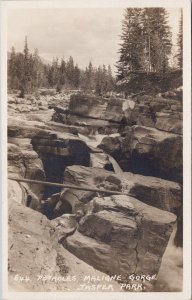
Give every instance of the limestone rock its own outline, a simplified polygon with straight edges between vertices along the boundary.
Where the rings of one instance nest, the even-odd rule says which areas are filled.
[[[135,197],[141,201],[149,205],[178,214],[179,210],[182,205],[182,190],[180,184],[170,181],[150,176],[145,176],[128,172],[124,172],[122,176],[122,181],[123,189],[126,190]]]
[[[64,242],[64,246],[73,253],[91,265],[103,271],[112,275],[116,274],[120,274],[124,275],[133,273],[138,274],[154,274],[158,272],[163,254],[165,250],[177,216],[170,213],[145,204],[132,197],[126,196],[111,196],[113,197],[96,198],[92,200],[92,210],[80,220],[78,230],[81,234],[77,232],[72,236],[68,237]]]
[[[121,179],[113,173],[99,168],[95,168],[80,166],[71,166],[66,168],[65,173],[65,182],[68,183],[77,185],[81,185],[100,188],[117,191],[121,190],[122,185],[121,184]]]
[[[93,96],[89,95],[77,94],[71,96],[69,104],[69,112],[81,115],[82,116],[87,116],[95,118],[100,119],[106,120],[121,121],[123,117],[123,102],[119,99],[110,98],[110,99]]]
[[[162,177],[170,179],[174,179],[176,181],[182,181],[182,136],[176,134],[165,132],[152,128],[141,126],[132,126],[127,133],[123,143],[123,151],[126,155],[131,160],[133,164],[133,169],[135,166],[135,172],[142,173],[148,175],[157,174],[156,177]],[[144,164],[142,167],[142,163]]]
[[[161,117],[162,118],[157,118],[157,120],[155,126],[157,129],[162,130],[167,132],[171,132],[177,134],[183,134],[183,124],[182,120],[178,119],[171,118],[167,118]]]
[[[32,179],[43,181],[45,180],[45,174],[42,162],[38,156],[38,154],[33,150],[29,139],[13,138],[8,138],[9,143],[8,146],[8,172],[10,176],[23,177],[28,179]],[[33,200],[29,206],[34,208],[38,201],[40,206],[40,201],[43,195],[44,191],[44,186],[40,184],[27,183],[20,183],[24,190],[23,199],[23,204],[28,202],[27,198]]]
[[[51,221],[52,226],[57,228],[57,232],[59,241],[60,241],[68,236],[73,234],[75,231],[77,227],[77,225],[76,216],[71,214],[65,214],[61,216],[52,220]]]
[[[103,152],[104,153],[91,153],[90,156],[90,166],[92,167],[103,168],[101,169],[113,168],[110,162],[108,155]]]
[[[106,244],[84,235],[76,231],[73,235],[67,238],[63,243],[64,247],[69,251],[75,255],[80,259],[84,261],[98,270],[99,270],[107,274],[119,274],[118,264],[116,254],[111,248],[108,244]]]
[[[149,176],[145,176],[128,172],[120,173],[116,174],[103,169],[98,168],[94,168],[79,166],[71,166],[66,168],[65,173],[65,179],[66,183],[71,184],[82,185],[92,187],[103,188],[111,190],[123,191],[125,193],[131,194],[139,200],[149,205],[151,205],[161,209],[176,213],[179,209],[182,204],[182,191],[180,186],[178,183]],[[82,197],[83,196],[79,196],[78,200],[81,201]],[[92,198],[88,198],[89,202]],[[80,194],[80,192],[75,192]]]
[[[8,282],[10,291],[17,292],[60,292],[79,291],[81,284],[84,284],[84,279],[87,274],[95,277],[102,278],[107,275],[100,272],[73,255],[57,243],[60,236],[59,229],[57,232],[57,227],[49,221],[46,217],[39,213],[15,202],[12,205],[9,209],[9,236],[8,247],[9,251],[8,256]],[[120,291],[119,284],[111,280],[111,284],[114,291]],[[16,280],[18,274],[30,279],[29,281],[25,280],[21,282]],[[94,284],[101,284],[98,278]],[[103,279],[102,284],[106,283]]]
[[[70,188],[71,189],[64,189],[61,193],[59,199],[59,200],[53,209],[53,216],[55,217],[63,215],[61,214],[71,213],[75,215],[76,219],[80,219],[86,213],[87,209],[87,208],[86,204],[93,199],[96,194],[95,192],[79,190],[74,189]]]
[[[119,136],[114,137],[110,136],[107,136],[109,137],[104,137],[102,141],[99,145],[98,147],[103,150],[107,153],[113,156],[114,158],[120,156],[122,140],[123,139]]]
[[[12,180],[8,180],[8,188],[9,186],[8,192],[8,196],[9,202],[14,201],[18,203],[23,204],[23,192],[21,186],[18,182]]]
[[[49,130],[49,127],[44,124],[45,123],[34,121],[28,121],[24,120],[22,121],[15,118],[10,118],[8,126],[8,136],[12,138],[21,138],[30,139],[34,150],[37,152],[36,155],[40,154],[47,155],[49,154],[55,156],[62,156],[66,157],[67,156],[72,159],[76,161],[72,163],[81,164],[85,164],[85,165],[89,164],[89,152],[88,148],[85,143],[79,138],[73,134],[65,133]],[[29,154],[25,153],[26,157]]]
[[[137,125],[149,127],[153,127],[158,129],[172,133],[178,134],[182,134],[182,122],[180,118],[180,113],[182,113],[182,105],[181,101],[170,99],[166,99],[159,96],[154,97],[145,95],[146,96],[140,96],[136,97],[135,101],[135,105],[133,109],[129,110],[129,114],[126,116],[127,120],[130,125]]]

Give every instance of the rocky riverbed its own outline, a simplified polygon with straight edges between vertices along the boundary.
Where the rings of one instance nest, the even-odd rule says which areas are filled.
[[[136,291],[181,291],[182,286],[182,104],[176,93],[174,99],[166,98],[170,95],[149,96],[145,95],[127,99],[115,96],[107,98],[73,92],[71,96],[66,94],[33,96],[29,95],[22,100],[15,95],[8,95],[8,173],[10,178],[15,177],[74,185],[74,188],[63,188],[56,186],[47,186],[43,184],[20,182],[9,179],[8,185],[9,203],[9,280],[10,290],[25,291],[77,291],[82,288],[88,291],[135,291],[131,284],[136,282],[136,276],[140,276],[138,283],[143,286]],[[87,275],[98,277],[94,282],[87,283]],[[93,191],[97,188],[115,192],[114,194]],[[75,186],[89,188],[89,191],[75,189]],[[27,276],[28,280],[19,281],[18,276]],[[143,282],[142,275],[153,279]],[[102,287],[93,288],[91,284]],[[111,278],[109,283],[105,278]],[[48,276],[40,278],[36,276]]]

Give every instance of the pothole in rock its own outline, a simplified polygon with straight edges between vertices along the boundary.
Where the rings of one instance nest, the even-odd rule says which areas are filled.
[[[51,155],[48,155],[42,158],[42,159],[44,170],[46,177],[46,181],[48,182],[61,183],[61,185],[64,181],[64,173],[66,166],[72,165],[69,159],[68,160],[62,157],[59,157]],[[45,186],[44,191],[43,200],[47,199],[48,198],[54,194],[58,193],[61,191],[61,187],[53,186]]]
[[[89,150],[87,146],[83,141],[74,139],[58,139],[55,134],[50,136],[45,137],[37,136],[32,139],[31,144],[33,145],[33,149],[38,153],[39,157],[42,161],[45,174],[46,182],[64,184],[64,173],[67,166],[77,165],[90,166],[90,155]],[[46,215],[50,219],[55,218],[52,207],[47,205],[47,200],[51,198],[52,203],[53,201],[53,206],[56,205],[59,200],[60,193],[63,188],[58,186],[50,185],[44,185],[44,190],[42,199],[41,212]],[[65,206],[64,213],[68,214],[72,214],[72,208],[69,204]],[[30,202],[30,197],[27,201]]]

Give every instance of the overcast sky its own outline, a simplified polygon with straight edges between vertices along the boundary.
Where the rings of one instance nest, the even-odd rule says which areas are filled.
[[[123,18],[124,8],[77,8],[45,9],[41,8],[35,9],[10,9],[8,12],[8,51],[13,45],[17,51],[23,51],[25,35],[28,37],[28,47],[32,53],[34,48],[38,48],[40,56],[49,61],[54,57],[68,59],[71,54],[74,60],[80,67],[84,68],[91,60],[94,66],[105,64],[110,64],[115,71],[114,66],[118,59],[118,54],[121,30],[121,22]],[[178,30],[178,22],[180,15],[180,9],[169,9],[169,21],[173,31],[173,35],[174,43]]]

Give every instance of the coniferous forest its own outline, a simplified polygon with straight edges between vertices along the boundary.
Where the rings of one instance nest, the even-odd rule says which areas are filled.
[[[59,60],[58,58],[53,59],[52,64],[44,63],[39,54],[36,48],[33,54],[29,52],[27,39],[26,37],[23,53],[17,53],[13,46],[9,55],[8,64],[8,88],[11,90],[21,90],[21,97],[23,97],[25,93],[32,92],[42,87],[45,88],[56,88],[57,92],[61,92],[63,88],[77,89],[81,88],[84,90],[95,90],[98,95],[111,90],[114,88],[114,80],[110,65],[107,67],[104,65],[97,68],[93,67],[91,61],[84,71],[80,69],[71,56],[66,62],[64,59]]]
[[[81,89],[84,91],[94,91],[96,94],[101,95],[113,90],[118,86],[118,90],[123,90],[124,86],[120,81],[133,73],[142,74],[146,77],[150,78],[151,74],[159,75],[167,80],[167,73],[176,70],[182,70],[182,13],[180,18],[179,31],[177,39],[177,52],[172,54],[172,38],[171,29],[168,23],[168,14],[165,8],[127,8],[124,12],[124,17],[122,23],[122,30],[120,47],[118,55],[119,59],[116,64],[116,75],[112,74],[111,66],[104,65],[95,67],[90,60],[88,65],[84,70],[79,68],[78,64],[74,60],[71,55],[68,60],[53,58],[52,63],[46,63],[41,56],[36,48],[32,54],[28,47],[27,36],[25,39],[25,43],[23,52],[17,52],[14,46],[8,54],[8,90],[20,90],[20,97],[24,97],[25,93],[33,92],[39,88],[56,88],[57,92],[61,92],[64,89]],[[170,58],[174,59],[174,64],[170,65]]]

